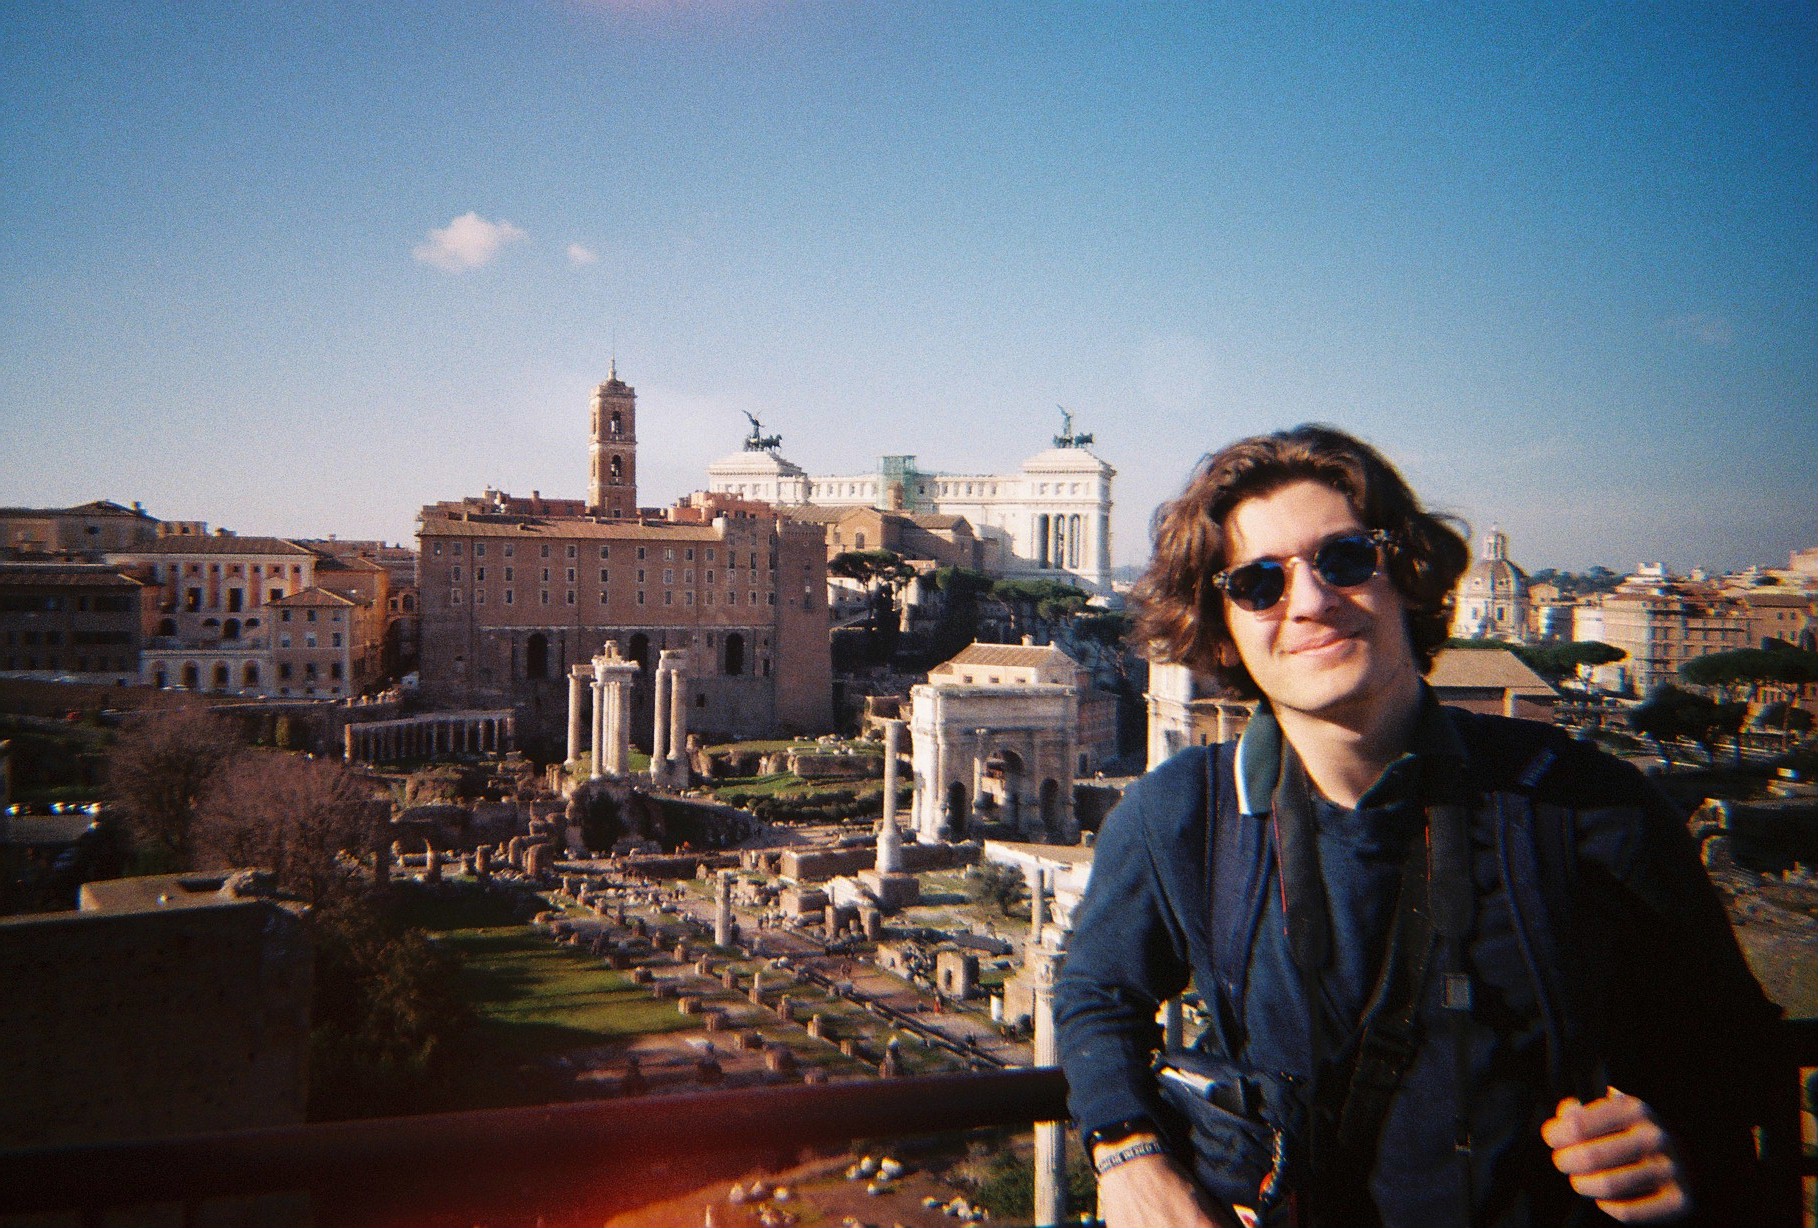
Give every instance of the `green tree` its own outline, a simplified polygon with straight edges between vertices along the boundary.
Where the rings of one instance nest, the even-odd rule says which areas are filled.
[[[1785,645],[1763,648],[1740,649],[1693,658],[1680,667],[1680,676],[1692,684],[1717,689],[1733,703],[1740,705],[1744,715],[1731,720],[1726,709],[1721,725],[1734,741],[1737,765],[1742,761],[1744,720],[1748,709],[1760,701],[1764,688],[1775,687],[1795,692],[1802,686],[1818,680],[1818,654]]]
[[[1602,642],[1585,641],[1581,642],[1558,642],[1529,645],[1509,645],[1510,650],[1534,671],[1552,682],[1575,676],[1581,666],[1595,666],[1622,660],[1628,655],[1624,650]]]
[[[932,651],[937,660],[947,660],[976,640],[981,624],[981,602],[990,595],[993,584],[991,577],[981,570],[957,567],[943,567],[931,573],[927,581],[942,594],[944,605],[943,615],[932,636]]]
[[[1090,595],[1077,587],[1060,581],[1048,579],[1002,580],[993,585],[990,595],[1010,608],[1014,634],[1018,636],[1031,636],[1040,641],[1048,639],[1055,624],[1079,613],[1087,607]]]
[[[917,574],[914,568],[891,550],[844,551],[828,562],[829,574],[857,581],[865,587],[868,600],[868,637],[875,660],[887,659],[899,628],[897,596]]]
[[[1674,749],[1681,740],[1690,740],[1705,746],[1708,761],[1711,732],[1718,719],[1717,704],[1705,696],[1666,684],[1656,689],[1647,699],[1630,713],[1629,722],[1635,732],[1653,743],[1670,771],[1674,765]]]
[[[196,703],[138,714],[129,720],[109,753],[106,774],[106,795],[120,809],[138,845],[139,866],[145,870],[187,869],[193,864],[192,830],[198,804],[217,776],[246,751],[240,732],[233,723]]]
[[[334,897],[310,916],[316,952],[313,992],[308,1116],[313,1120],[401,1114],[435,1107],[434,1096],[449,1082],[457,1043],[472,1018],[457,989],[458,964],[453,956],[433,945],[423,931],[404,925],[378,896],[361,893]]]
[[[1024,876],[1013,867],[994,862],[981,862],[968,870],[965,879],[965,888],[968,899],[981,906],[994,907],[1005,917],[1010,917],[1024,896],[1025,888]]]

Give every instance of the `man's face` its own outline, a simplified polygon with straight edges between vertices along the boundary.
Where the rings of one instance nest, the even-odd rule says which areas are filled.
[[[1331,586],[1310,565],[1321,545],[1340,535],[1365,529],[1345,497],[1329,486],[1310,480],[1300,480],[1239,503],[1224,520],[1231,567],[1265,558],[1286,564],[1286,591],[1272,608],[1254,613],[1225,600],[1226,622],[1243,665],[1276,712],[1300,713],[1361,731],[1407,700],[1420,678],[1408,634],[1405,602],[1383,569],[1362,585],[1342,589]]]

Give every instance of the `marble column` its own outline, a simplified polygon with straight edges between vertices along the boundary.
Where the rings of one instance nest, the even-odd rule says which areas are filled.
[[[879,874],[901,872],[901,835],[897,823],[898,760],[902,721],[893,719],[885,721],[883,817],[878,836],[876,869]]]
[[[603,776],[608,770],[605,751],[607,726],[607,689],[596,668],[591,686],[592,710],[590,716],[590,749],[591,755],[590,778],[597,779]]]
[[[661,780],[668,754],[668,738],[670,723],[669,709],[672,689],[666,660],[669,654],[665,652],[659,658],[659,664],[654,676],[654,717],[650,772],[653,781]]]
[[[1057,1121],[1035,1122],[1034,1203],[1034,1224],[1039,1228],[1057,1228],[1066,1220],[1066,1195],[1067,1187],[1063,1123]],[[1053,1004],[1054,982],[1060,960],[1056,953],[1042,952],[1029,957],[1034,961],[1034,1066],[1053,1067],[1058,1065],[1058,1043]]]
[[[686,761],[686,735],[688,710],[687,693],[687,675],[679,658],[670,673],[673,693],[670,709],[671,724],[669,752],[669,760],[673,766],[680,768]]]

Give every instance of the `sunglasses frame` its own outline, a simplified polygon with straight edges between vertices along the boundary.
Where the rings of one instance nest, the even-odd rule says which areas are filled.
[[[1336,534],[1321,543],[1310,559],[1295,554],[1282,559],[1259,559],[1221,571],[1212,577],[1211,582],[1235,607],[1256,614],[1265,613],[1279,605],[1287,591],[1287,564],[1290,559],[1298,559],[1317,574],[1322,582],[1335,589],[1351,589],[1359,587],[1383,572],[1387,564],[1386,553],[1393,539],[1386,530],[1360,530]],[[1366,541],[1375,551],[1376,557],[1374,565],[1366,576],[1352,583],[1342,584],[1332,579],[1320,565],[1319,558],[1328,549],[1339,542]],[[1268,603],[1257,606],[1248,605],[1233,596],[1230,586],[1233,575],[1252,567],[1274,568],[1282,574],[1281,590]]]

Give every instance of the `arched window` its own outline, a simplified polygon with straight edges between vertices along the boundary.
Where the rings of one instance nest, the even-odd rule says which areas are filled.
[[[535,632],[529,638],[526,645],[526,678],[533,680],[546,679],[548,671],[549,643],[547,636],[541,632]]]
[[[610,460],[610,480],[616,483],[623,481],[623,469],[622,458],[617,455],[613,455]]]
[[[614,411],[611,416],[610,423],[610,434],[615,437],[623,435],[623,427],[622,414],[618,411]]]
[[[198,665],[193,662],[185,662],[182,671],[183,686],[191,691],[200,689],[200,673]]]
[[[239,619],[228,618],[223,625],[223,640],[239,640],[241,631],[241,624]]]
[[[230,673],[228,665],[224,662],[217,662],[213,671],[213,687],[218,690],[224,690],[230,685]]]
[[[738,676],[743,674],[745,666],[745,643],[742,634],[734,632],[726,636],[724,647],[724,673],[729,676]]]
[[[244,665],[243,676],[243,685],[248,688],[255,688],[259,686],[259,671],[257,663],[249,662]]]

